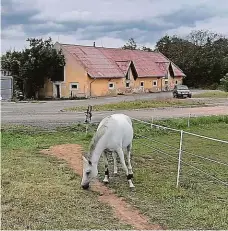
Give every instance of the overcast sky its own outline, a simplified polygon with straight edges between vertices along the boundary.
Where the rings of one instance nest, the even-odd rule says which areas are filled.
[[[160,37],[166,34],[173,35],[173,34],[184,35],[195,29],[208,29],[228,36],[228,0],[193,0],[189,1],[183,0],[85,0],[2,0],[2,6],[1,10],[2,16],[2,22],[1,35],[2,42],[1,51],[4,52],[10,48],[21,49],[26,46],[26,38],[30,37],[47,38],[50,36],[57,42],[87,45],[92,45],[94,40],[98,46],[113,47],[120,47],[124,45],[131,36],[141,45],[152,47]]]

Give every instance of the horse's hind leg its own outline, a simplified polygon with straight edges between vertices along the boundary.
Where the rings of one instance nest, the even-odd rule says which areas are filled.
[[[105,176],[103,182],[105,183],[109,183],[109,174],[108,165],[107,152],[108,151],[104,150],[103,154],[105,166]]]
[[[129,175],[132,175],[132,179],[133,178],[133,174],[131,162],[131,154],[132,144],[131,144],[127,146],[127,157],[128,165]]]
[[[116,176],[117,172],[117,153],[114,151],[113,150],[112,155],[114,163],[114,173]]]
[[[127,179],[129,183],[130,188],[134,188],[134,186],[131,179],[132,179],[133,175],[131,174],[129,174],[128,168],[127,168],[124,157],[124,153],[122,149],[120,149],[122,148],[118,149],[118,154],[120,158],[120,160],[124,170],[125,170],[127,177]]]

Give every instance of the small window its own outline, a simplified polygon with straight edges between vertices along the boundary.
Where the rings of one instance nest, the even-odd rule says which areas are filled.
[[[109,89],[114,89],[114,83],[109,83]]]
[[[176,84],[178,84],[178,81],[176,81]]]
[[[168,85],[168,80],[165,80],[165,85]]]
[[[144,81],[140,82],[140,86],[143,87],[144,87],[144,82],[142,82]]]
[[[71,83],[70,86],[71,90],[78,90],[79,88],[79,84],[77,83]]]
[[[128,82],[126,82],[126,88],[129,88],[130,87],[130,83]]]
[[[153,80],[153,86],[157,86],[157,80]]]

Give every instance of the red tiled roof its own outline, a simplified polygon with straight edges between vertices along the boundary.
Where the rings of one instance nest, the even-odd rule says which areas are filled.
[[[88,46],[73,45],[65,44],[61,44],[63,48],[74,56],[84,67],[89,75],[93,78],[120,78],[125,77],[127,71],[132,61],[139,77],[162,77],[166,76],[170,62],[164,55],[159,52],[151,52],[136,50],[125,50],[117,48],[108,48]],[[186,76],[177,66],[172,63],[173,70],[175,76]]]

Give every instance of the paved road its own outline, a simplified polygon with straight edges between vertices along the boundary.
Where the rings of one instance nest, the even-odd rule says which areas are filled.
[[[25,124],[37,126],[41,126],[46,128],[50,128],[62,125],[69,125],[75,122],[84,122],[85,116],[83,112],[62,112],[61,110],[68,107],[77,106],[91,105],[115,102],[124,101],[131,101],[137,99],[146,99],[167,98],[171,97],[171,92],[165,92],[163,93],[159,93],[129,96],[122,96],[105,98],[101,98],[86,100],[78,100],[74,101],[70,100],[64,101],[49,101],[38,103],[26,103],[2,102],[1,105],[2,121],[1,119],[2,124]],[[228,102],[223,100],[216,100],[217,104],[221,103],[221,105],[216,107],[196,108],[177,108],[145,110],[134,110],[132,111],[126,110],[120,111],[126,114],[136,118],[147,119],[151,119],[153,115],[156,118],[164,118],[177,117],[188,116],[190,113],[196,116],[200,115],[221,114],[228,114]],[[93,121],[100,121],[103,117],[114,113],[112,112],[93,112]],[[211,99],[205,102],[211,102]],[[198,91],[193,91],[193,94],[197,92]]]

